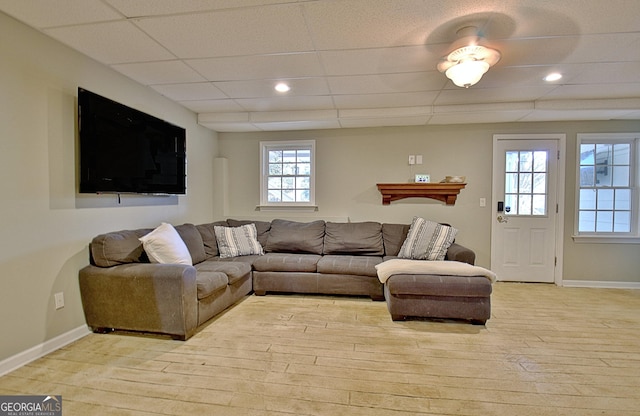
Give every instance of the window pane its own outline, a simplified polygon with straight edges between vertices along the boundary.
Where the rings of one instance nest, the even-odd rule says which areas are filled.
[[[532,200],[533,206],[533,215],[546,215],[546,195],[533,195],[533,202]]]
[[[282,182],[281,177],[269,177],[268,180],[268,188],[271,189],[280,189],[282,186]]]
[[[310,163],[300,163],[302,164],[298,164],[298,174],[301,175],[310,175],[311,173],[311,167]]]
[[[296,173],[296,164],[294,163],[287,163],[283,165],[283,174],[286,175],[295,175]]]
[[[282,188],[285,189],[291,189],[295,188],[295,178],[291,177],[286,177],[282,178]]]
[[[507,173],[505,176],[505,193],[517,193],[518,191],[518,174],[516,173]]]
[[[310,186],[309,178],[307,177],[297,177],[296,180],[296,188],[301,189],[308,189]]]
[[[547,152],[545,151],[537,151],[535,152],[534,153],[534,164],[533,168],[534,172],[546,172],[547,170]]]
[[[595,211],[579,211],[579,221],[578,232],[595,232]]]
[[[520,172],[532,172],[533,152],[527,151],[522,151],[524,152],[520,152],[520,169],[519,167]]]
[[[308,202],[310,201],[309,194],[310,196],[309,190],[297,190],[296,193],[296,197],[298,202]]]
[[[594,171],[594,167],[592,166],[581,166],[580,169],[580,186],[582,187],[586,187],[595,186]]]
[[[613,211],[597,211],[596,232],[611,232],[613,229]]]
[[[612,210],[613,208],[614,193],[613,189],[599,189],[597,193],[597,210]]]
[[[270,151],[268,152],[269,162],[272,163],[277,162],[281,162],[282,160],[282,151]]]
[[[268,193],[268,201],[271,202],[281,202],[281,194],[280,190],[269,190]]]
[[[282,152],[283,156],[283,162],[288,163],[295,163],[296,161],[296,151],[294,150],[286,150]]]
[[[597,194],[595,190],[591,189],[580,189],[579,210],[590,209],[596,209],[596,196]]]
[[[614,217],[614,232],[630,232],[631,230],[630,211],[616,211]]]
[[[520,174],[519,187],[519,192],[522,193],[531,193],[532,191],[532,174],[522,173]]]
[[[595,165],[595,144],[580,144],[580,165]]]
[[[630,173],[629,166],[613,166],[613,176],[612,183],[613,181],[613,186],[617,186],[628,187],[630,183]]]
[[[282,165],[280,164],[269,164],[269,175],[281,175],[282,173]]]
[[[547,176],[546,173],[535,173],[534,176],[533,192],[535,193],[542,194],[546,194],[546,180]]]
[[[531,195],[521,194],[519,197],[518,211],[518,215],[531,215],[532,213],[532,197]]]
[[[517,205],[517,195],[511,195],[506,195],[505,198],[505,213],[512,215],[516,215],[518,214]]]
[[[508,172],[517,172],[518,170],[519,156],[519,152],[517,151],[507,151],[506,154],[506,162],[505,171]]]
[[[311,158],[311,154],[310,150],[298,150],[297,155],[297,162],[300,163],[310,163]]]
[[[283,190],[282,193],[282,201],[285,202],[295,202],[295,191],[293,190]]]
[[[616,189],[615,192],[615,199],[614,204],[616,210],[631,210],[631,193],[630,189]]]
[[[621,144],[614,144],[613,161],[613,165],[630,165],[630,144],[626,143]]]

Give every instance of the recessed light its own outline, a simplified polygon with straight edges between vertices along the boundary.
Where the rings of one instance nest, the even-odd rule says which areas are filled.
[[[556,81],[562,78],[562,74],[558,73],[551,73],[544,77],[544,78],[545,81],[549,82]]]
[[[279,83],[275,86],[275,90],[279,92],[284,93],[290,91],[290,86],[285,83]]]

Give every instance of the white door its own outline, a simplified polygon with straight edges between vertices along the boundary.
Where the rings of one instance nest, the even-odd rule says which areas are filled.
[[[536,139],[511,138],[507,135],[495,135],[494,140],[493,183],[492,200],[493,204],[491,266],[500,281],[539,282],[553,283],[556,279],[558,216],[558,180],[559,140],[542,138]]]

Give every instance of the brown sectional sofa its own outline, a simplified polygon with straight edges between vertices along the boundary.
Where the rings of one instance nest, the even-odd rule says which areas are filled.
[[[153,229],[123,230],[95,236],[90,245],[90,264],[79,272],[80,289],[87,325],[97,332],[115,329],[166,334],[178,339],[186,339],[193,335],[198,327],[248,294],[264,295],[268,292],[307,293],[368,296],[375,300],[385,300],[384,286],[378,279],[375,265],[397,256],[410,226],[402,224],[383,224],[375,222],[343,223],[316,221],[305,223],[282,220],[264,221],[229,220],[199,225],[185,224],[174,227],[189,250],[193,265],[151,263],[139,239]],[[264,255],[250,255],[227,258],[220,257],[214,226],[237,227],[255,223],[258,240],[264,249]],[[447,259],[473,264],[476,253],[454,242],[447,252]],[[486,309],[481,315],[467,318],[486,320]]]

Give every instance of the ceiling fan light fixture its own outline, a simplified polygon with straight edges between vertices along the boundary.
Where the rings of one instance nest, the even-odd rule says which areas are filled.
[[[472,27],[465,27],[457,32],[464,35],[451,45],[455,49],[447,55],[443,57],[437,67],[439,71],[444,73],[456,86],[467,88],[477,83],[488,70],[492,66],[500,60],[501,54],[498,50],[484,46],[480,44],[483,40],[480,36],[467,34],[476,29]]]
[[[445,75],[456,85],[460,87],[468,88],[471,86],[476,84],[488,70],[490,66],[487,62],[474,60],[463,60],[445,71]]]

